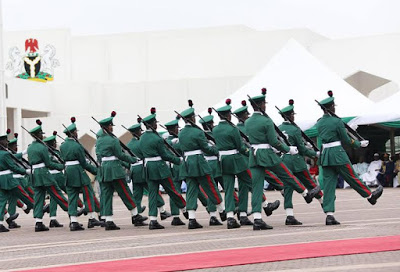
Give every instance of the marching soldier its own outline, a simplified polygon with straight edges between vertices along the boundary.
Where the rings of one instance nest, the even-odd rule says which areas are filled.
[[[205,156],[204,157],[208,163],[212,170],[212,176],[216,184],[220,184],[224,190],[224,185],[222,175],[221,166],[219,162],[218,157],[213,155],[205,152]],[[203,203],[203,198],[206,198],[207,202],[207,209],[210,215],[209,224],[211,226],[217,226],[223,224],[217,219],[216,214],[217,209],[215,204],[208,198],[204,191],[200,186],[199,196],[199,200]],[[213,136],[214,123],[213,118],[215,117],[211,114],[213,109],[209,108],[208,111],[209,115],[202,117],[199,122],[203,127],[204,132],[209,135]],[[235,208],[238,204],[239,198],[234,190]],[[213,146],[213,143],[211,141],[207,141],[209,146]]]
[[[112,136],[113,128],[113,119],[117,113],[113,111],[109,117],[98,122],[103,131],[103,134],[98,136],[96,143],[96,153],[101,163],[98,179],[101,184],[101,197],[102,207],[101,214],[106,217],[105,230],[117,230],[121,229],[113,222],[113,207],[112,203],[114,190],[118,193],[125,205],[131,213],[132,219],[132,223],[136,226],[141,226],[145,225],[144,221],[147,219],[139,214],[131,192],[128,187],[125,181],[125,172],[120,161],[124,161],[132,164],[136,162],[136,158],[130,156],[123,153],[120,142],[117,138]]]
[[[188,228],[190,229],[203,228],[196,220],[195,211],[197,208],[197,200],[200,188],[201,187],[206,193],[211,202],[218,206],[217,207],[222,221],[226,221],[226,216],[225,207],[217,186],[211,175],[212,170],[202,154],[206,153],[214,156],[218,156],[218,150],[214,147],[209,146],[205,135],[204,131],[199,128],[192,125],[195,124],[195,115],[192,101],[189,99],[189,108],[181,113],[180,116],[184,119],[186,124],[179,134],[179,140],[184,157],[184,161],[181,166],[180,171],[181,177],[185,179],[187,184],[187,208],[189,216],[189,223]]]
[[[4,225],[4,219],[6,216],[6,220],[9,225],[13,226],[13,220],[18,217],[18,212],[11,215],[6,211],[6,205],[9,198],[12,197],[23,200],[29,208],[29,209],[33,208],[33,200],[23,189],[17,179],[13,178],[13,174],[18,174],[23,175],[32,173],[30,169],[25,169],[15,163],[11,154],[6,150],[8,145],[7,134],[0,136],[0,232],[8,232],[9,230]]]
[[[241,225],[252,225],[251,221],[247,219],[248,193],[252,191],[252,187],[251,183],[246,182],[242,180],[239,184],[239,211],[238,218],[241,222]],[[248,106],[244,99],[241,103],[242,107],[239,108],[232,113],[238,118],[238,122],[237,127],[241,132],[247,135],[244,122],[249,118]],[[273,211],[279,208],[280,204],[280,200],[276,200],[273,202],[268,202],[268,201],[264,193],[262,195],[262,206],[265,213],[268,216],[272,215]],[[271,178],[273,179],[272,183],[274,184],[275,188],[279,188],[283,189],[283,184],[276,176],[276,175],[266,169],[266,176],[268,179]],[[246,162],[247,171],[251,174],[251,172],[248,168],[249,153],[245,154],[247,155],[241,154],[243,158]],[[243,217],[242,221],[239,217]]]
[[[86,159],[84,148],[80,143],[74,140],[78,138],[77,128],[75,123],[76,119],[72,116],[71,120],[72,124],[65,128],[63,132],[68,136],[60,148],[62,157],[65,162],[66,169],[65,170],[66,182],[65,184],[69,202],[69,206],[68,213],[70,217],[70,230],[73,231],[85,230],[78,222],[77,219],[78,214],[77,211],[77,204],[79,200],[79,194],[81,190],[83,192],[85,207],[89,215],[88,228],[92,228],[96,226],[104,226],[104,222],[99,222],[95,217],[96,206],[94,192],[91,186],[91,181],[85,170],[90,172],[91,174],[96,175],[97,173],[97,168],[89,163]]]
[[[53,175],[50,174],[49,170],[56,170],[61,171],[64,169],[64,165],[60,163],[55,163],[50,160],[49,148],[44,145],[42,141],[43,139],[42,122],[38,119],[36,122],[38,126],[29,131],[30,135],[36,138],[28,148],[28,159],[33,169],[33,175],[32,173],[34,192],[35,190],[34,201],[34,217],[36,221],[35,232],[48,231],[49,229],[44,225],[42,220],[43,216],[43,205],[45,198],[46,192],[51,196],[64,211],[68,211],[68,200],[64,197],[55,180]]]
[[[140,145],[144,160],[144,175],[147,181],[149,190],[149,214],[150,220],[149,229],[163,229],[164,227],[157,222],[157,197],[159,190],[159,185],[161,184],[176,206],[185,213],[186,211],[186,201],[177,190],[173,182],[171,172],[165,161],[167,161],[179,165],[181,161],[180,157],[174,156],[168,151],[162,138],[157,131],[156,109],[152,107],[150,116],[143,118],[143,122],[147,129],[140,139]]]
[[[315,195],[319,192],[319,188],[309,191],[303,186],[282,161],[282,159],[271,149],[273,147],[282,152],[294,155],[298,153],[297,147],[292,146],[288,146],[277,139],[273,122],[269,117],[264,115],[266,104],[265,98],[266,90],[264,87],[261,95],[250,98],[251,105],[254,109],[253,115],[246,121],[245,126],[252,148],[252,152],[250,152],[249,164],[253,178],[252,199],[252,211],[254,218],[253,230],[259,230],[272,229],[272,227],[266,224],[261,217],[261,207],[265,169],[269,170],[276,174],[279,179],[293,187],[297,192],[302,194],[306,202],[310,203]]]
[[[334,225],[341,224],[334,218],[335,206],[335,193],[338,173],[342,176],[347,183],[363,197],[367,199],[372,205],[376,205],[377,199],[383,194],[383,187],[379,186],[372,194],[370,189],[358,176],[355,172],[349,159],[345,151],[342,146],[342,143],[349,145],[354,148],[363,147],[367,147],[370,141],[364,140],[360,141],[352,139],[348,136],[344,125],[341,119],[331,115],[335,113],[335,105],[332,91],[328,91],[329,97],[319,102],[324,113],[323,117],[319,119],[316,125],[318,136],[322,143],[322,153],[319,159],[319,163],[322,167],[323,171],[324,193],[323,204],[324,211],[327,215],[326,220],[326,225]]]
[[[140,160],[135,163],[130,165],[130,177],[132,181],[133,187],[133,196],[138,208],[138,213],[143,213],[145,206],[141,206],[142,199],[144,194],[144,190],[148,190],[148,185],[146,181],[143,177],[143,160],[144,158],[140,146],[140,138],[142,134],[141,123],[141,119],[138,119],[138,123],[131,126],[127,129],[132,135],[133,137],[130,142],[128,142],[127,146]],[[157,198],[157,206],[160,212],[161,220],[164,220],[171,215],[166,211],[164,207],[165,203],[160,193],[158,193]]]
[[[168,131],[169,137],[166,139],[168,142],[176,151],[180,152],[180,147],[178,135],[179,131],[179,118],[177,118],[165,124],[164,124]],[[172,173],[173,181],[175,187],[178,193],[182,194],[181,188],[182,184],[182,180],[179,175],[179,165],[171,164],[170,168]],[[174,201],[170,201],[171,215],[172,213],[173,219],[170,225],[177,226],[186,224],[180,219],[179,215],[180,213],[178,208]]]
[[[285,153],[282,158],[284,163],[307,189],[311,190],[317,186],[315,180],[311,177],[304,159],[305,156],[312,158],[319,156],[319,151],[316,152],[310,148],[305,147],[300,128],[288,121],[284,121],[278,128],[286,135],[289,142],[292,146],[296,146],[299,152],[298,154],[292,155]],[[294,217],[292,198],[294,189],[286,184],[284,188],[284,206],[286,213],[286,218],[285,225],[301,225],[303,224]],[[290,120],[294,123],[294,101],[291,99],[288,106],[282,109],[280,113],[285,120]],[[321,190],[315,197],[320,203],[322,206],[322,198],[323,194]]]

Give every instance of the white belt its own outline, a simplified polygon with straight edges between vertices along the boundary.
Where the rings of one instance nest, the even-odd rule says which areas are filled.
[[[79,165],[80,164],[78,160],[74,160],[76,161],[66,161],[65,164],[67,166]]]
[[[2,175],[6,175],[14,173],[10,170],[3,170],[5,171],[0,171],[0,177]]]
[[[111,156],[109,157],[102,157],[101,161],[103,162],[106,161],[112,161],[117,160],[119,159],[115,156]]]
[[[24,178],[24,176],[20,174],[13,174],[13,178]]]
[[[341,146],[341,141],[334,141],[336,142],[325,143],[327,144],[322,144],[323,148],[326,149],[324,148],[329,148],[339,146]]]
[[[157,157],[153,157],[145,158],[144,161],[144,165],[146,166],[148,162],[161,161],[162,161],[162,160],[161,156],[155,156]]]
[[[142,165],[143,165],[143,160],[141,160],[133,164],[131,164],[131,167]]]
[[[233,150],[229,150],[219,151],[219,156],[222,157],[220,156],[231,155],[237,154],[239,153],[237,149],[231,149]]]
[[[52,174],[57,174],[61,172],[58,170],[49,170],[49,173]]]
[[[32,165],[32,167],[33,169],[37,169],[45,167],[45,163],[40,163],[38,164]]]
[[[204,158],[208,161],[216,160],[219,158],[216,156],[205,156]]]
[[[257,150],[260,149],[270,149],[271,147],[271,145],[269,144],[252,144],[251,146],[254,150],[254,155],[256,155]]]
[[[184,156],[186,157],[194,155],[199,155],[203,154],[203,151],[199,149],[200,150],[195,150],[184,152]]]

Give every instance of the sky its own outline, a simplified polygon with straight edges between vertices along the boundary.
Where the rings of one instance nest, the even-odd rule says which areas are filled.
[[[336,39],[390,33],[400,32],[400,0],[264,0],[138,0],[38,0],[34,1],[22,0],[2,0],[3,27],[5,31],[58,28],[69,28],[73,35],[88,35],[184,29],[233,25],[245,25],[258,30],[275,30],[293,28],[307,28],[329,38]]]

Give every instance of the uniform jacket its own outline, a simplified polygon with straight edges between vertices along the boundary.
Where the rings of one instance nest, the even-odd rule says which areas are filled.
[[[10,190],[20,185],[20,183],[18,179],[13,178],[13,174],[18,174],[25,175],[26,172],[25,169],[17,165],[13,160],[10,153],[4,150],[0,150],[0,171],[12,170],[13,173],[9,174],[4,175],[0,175],[0,189],[6,190]]]

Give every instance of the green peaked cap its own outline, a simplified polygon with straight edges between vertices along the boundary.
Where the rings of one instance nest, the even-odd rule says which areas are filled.
[[[267,89],[266,88],[262,88],[262,94],[260,95],[256,95],[258,96],[251,97],[251,100],[249,99],[250,101],[253,100],[254,102],[265,101]]]
[[[194,115],[194,111],[193,104],[192,100],[188,100],[189,108],[181,112],[180,115],[185,118],[187,118],[193,115]]]
[[[157,108],[153,107],[150,109],[150,113],[152,113],[144,118],[143,119],[142,121],[145,123],[149,123],[155,120],[156,118],[156,109]]]
[[[285,107],[286,108],[281,109],[281,112],[288,115],[292,113],[294,110],[294,101],[295,100],[291,99],[289,101],[289,106]]]
[[[111,116],[106,118],[99,121],[99,123],[101,126],[105,126],[114,125],[113,123],[113,119],[116,115],[116,113],[117,112],[113,111],[111,112]]]
[[[213,121],[214,116],[212,114],[212,108],[208,108],[208,111],[209,115],[202,117],[203,118],[199,120],[200,124],[209,123]]]
[[[318,102],[323,105],[327,105],[335,102],[334,101],[333,93],[330,89],[328,92],[328,96],[330,97],[324,99],[320,101]]]
[[[229,105],[231,104],[231,99],[227,98],[229,99],[226,99],[225,104],[226,102],[226,105],[221,107],[217,109],[217,112],[222,113],[224,113],[229,111],[233,108]]]
[[[171,127],[175,126],[179,124],[179,119],[175,119],[171,121],[164,124],[166,127]]]
[[[18,133],[14,133],[14,138],[13,139],[9,141],[9,145],[17,144],[18,138]]]
[[[53,135],[50,136],[45,138],[44,140],[43,138],[43,142],[44,142],[48,143],[56,140],[56,138],[57,132],[55,131],[54,130]]]
[[[10,135],[11,130],[9,129],[7,129],[6,134],[2,135],[0,135],[0,140],[7,140],[8,138],[9,133]]]
[[[242,107],[241,107],[237,109],[232,113],[236,114],[240,114],[247,111],[248,109],[248,108],[247,104],[245,100],[244,99],[241,103]]]
[[[135,124],[129,127],[128,130],[128,131],[133,132],[138,131],[136,130],[141,130],[141,123],[136,123],[138,124]]]
[[[42,126],[41,128],[42,123],[39,119],[36,120],[36,124],[39,125],[29,131],[31,133],[36,134],[40,133],[44,134],[42,130]]]
[[[77,128],[75,123],[76,119],[75,117],[71,117],[71,123],[67,128],[63,130],[63,133],[67,134],[76,131]]]

